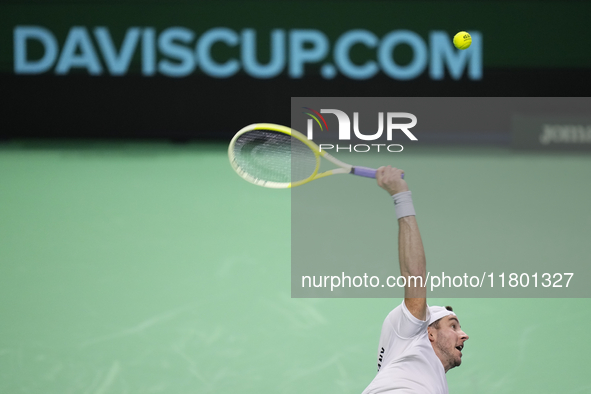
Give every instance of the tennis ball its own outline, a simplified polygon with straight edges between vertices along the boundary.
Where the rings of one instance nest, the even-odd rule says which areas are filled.
[[[453,42],[456,48],[463,50],[467,49],[471,45],[472,41],[470,34],[465,31],[461,31],[454,36]]]

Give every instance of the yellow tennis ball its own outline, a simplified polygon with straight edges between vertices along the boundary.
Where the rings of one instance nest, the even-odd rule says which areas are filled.
[[[470,34],[465,31],[461,31],[454,36],[453,42],[456,48],[463,50],[467,49],[471,45],[472,41]]]

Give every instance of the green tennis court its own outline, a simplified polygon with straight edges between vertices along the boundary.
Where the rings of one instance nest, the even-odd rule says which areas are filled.
[[[259,188],[240,179],[227,163],[226,144],[12,142],[0,146],[0,393],[360,393],[376,374],[375,355],[381,325],[386,314],[402,301],[398,299],[291,299],[290,294],[290,191]],[[498,227],[481,224],[495,219],[485,207],[494,205],[498,195],[489,192],[488,200],[466,205],[456,198],[436,194],[443,181],[433,171],[453,173],[457,195],[474,194],[474,190],[491,186],[486,181],[504,172],[498,191],[510,193],[527,214],[506,225],[509,230],[518,225],[523,233],[524,250],[514,251],[521,260],[535,254],[539,240],[555,239],[561,248],[561,258],[587,260],[591,254],[590,155],[514,153],[503,148],[463,148],[424,148],[401,159],[421,192],[416,209],[426,213],[420,220],[429,228],[429,212],[443,212],[447,218],[461,217],[465,233],[477,227],[482,239],[499,239]],[[590,299],[431,299],[430,304],[452,304],[469,336],[461,367],[448,372],[450,393],[591,393],[586,369],[591,363],[591,348],[585,335],[591,322]],[[429,247],[457,242],[460,235],[443,232],[425,243],[430,261]],[[477,255],[483,251],[473,246],[462,253]],[[562,212],[557,212],[556,198],[564,200]],[[453,246],[442,258],[453,258]],[[384,209],[391,208],[384,193]]]

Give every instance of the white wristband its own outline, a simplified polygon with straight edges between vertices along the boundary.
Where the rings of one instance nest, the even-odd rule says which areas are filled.
[[[397,214],[397,219],[408,216],[414,216],[416,215],[412,200],[411,194],[410,190],[405,192],[398,193],[392,196],[394,201],[396,216]]]

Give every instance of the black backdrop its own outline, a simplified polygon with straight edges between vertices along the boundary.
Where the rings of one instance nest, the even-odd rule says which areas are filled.
[[[0,138],[163,138],[177,140],[200,139],[228,139],[244,125],[257,122],[289,123],[290,97],[460,97],[503,97],[588,96],[591,89],[591,41],[586,20],[591,11],[590,2],[570,2],[568,7],[563,7],[564,2],[451,2],[359,2],[360,9],[348,2],[349,14],[329,14],[327,10],[344,9],[338,1],[270,3],[264,8],[276,13],[290,3],[292,13],[297,11],[316,19],[298,18],[281,20],[281,27],[326,28],[327,34],[340,34],[348,28],[374,28],[382,34],[393,27],[411,29],[425,36],[432,29],[457,30],[457,26],[470,25],[485,35],[482,80],[471,80],[466,75],[454,81],[449,75],[437,82],[425,74],[408,81],[390,79],[381,73],[371,79],[358,81],[339,76],[330,81],[312,73],[299,80],[281,76],[269,80],[252,78],[240,73],[228,79],[211,78],[197,72],[182,78],[172,78],[159,75],[144,78],[137,71],[121,76],[91,76],[83,72],[75,72],[60,77],[51,70],[39,75],[19,75],[12,71],[12,34],[15,25],[49,25],[62,41],[69,27],[78,23],[93,26],[108,24],[115,30],[137,25],[150,26],[190,25],[197,31],[209,23],[210,27],[227,25],[237,29],[259,23],[262,30],[278,26],[278,20],[267,17],[257,22],[231,10],[240,3],[130,0],[119,2],[110,1],[94,2],[53,0],[44,2],[32,1],[11,1],[0,5],[0,43],[4,48],[0,54]],[[148,6],[168,5],[173,14],[160,17],[154,6],[146,17],[139,14]],[[393,13],[378,20],[379,12],[372,9],[391,3],[393,11],[404,9],[407,14]],[[125,5],[127,14],[109,13],[110,7]],[[367,19],[356,21],[350,13],[358,9]],[[180,4],[195,11],[190,15],[180,11]],[[78,8],[82,4],[96,5],[96,15],[91,15],[94,8]],[[442,12],[459,6],[464,12]],[[312,13],[310,6],[325,11]],[[209,7],[212,12],[196,12]],[[512,41],[513,37],[529,42]]]
[[[317,78],[296,81],[287,79],[259,80],[238,77],[230,80],[223,80],[195,77],[172,79],[163,77],[143,78],[139,76],[117,77],[90,77],[81,75],[61,77],[51,75],[33,76],[1,75],[3,116],[1,120],[0,135],[4,138],[40,138],[49,137],[72,138],[164,138],[180,140],[197,138],[226,139],[246,124],[258,122],[290,123],[290,97],[334,96],[339,97],[453,97],[506,97],[587,96],[591,88],[591,73],[586,70],[535,69],[505,70],[492,69],[484,72],[485,77],[482,81],[454,80],[433,81],[426,78],[420,78],[411,82],[400,82],[377,78],[373,81],[358,82],[339,78],[329,81]]]

